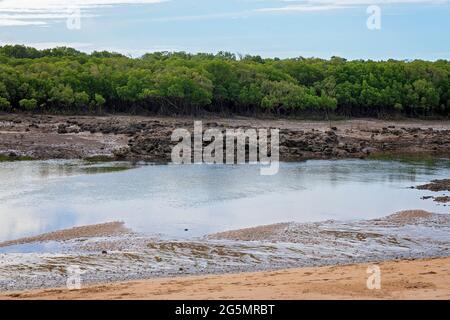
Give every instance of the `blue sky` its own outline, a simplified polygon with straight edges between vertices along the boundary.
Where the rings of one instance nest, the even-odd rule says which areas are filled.
[[[224,51],[246,54],[258,54],[264,57],[329,57],[335,55],[351,59],[439,59],[450,59],[450,0],[444,0],[138,0],[0,0],[0,44],[25,44],[41,48],[60,46],[71,46],[83,51],[111,50],[138,57],[145,52],[162,51],[211,52]],[[369,30],[365,24],[369,16],[366,11],[368,6],[373,4],[381,7],[381,30]],[[66,23],[68,16],[77,9],[81,12],[80,29],[68,29]]]

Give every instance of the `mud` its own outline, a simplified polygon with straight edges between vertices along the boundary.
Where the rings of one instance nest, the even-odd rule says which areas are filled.
[[[418,189],[421,190],[426,190],[434,192],[441,192],[450,191],[450,179],[444,179],[440,180],[434,180],[429,183],[415,187]],[[450,196],[445,194],[441,196],[425,196],[421,198],[425,200],[429,199],[433,199],[434,202],[440,203],[445,206],[447,205],[445,204],[450,202]]]
[[[203,119],[124,116],[91,117],[75,116],[17,115],[0,115],[0,154],[31,157],[35,159],[70,159],[97,156],[107,156],[119,160],[139,160],[155,162],[169,162],[173,144],[170,137],[175,128],[185,128],[192,131],[194,120],[203,120],[203,129],[215,128],[223,131],[228,128],[280,128],[280,160],[285,161],[299,161],[309,159],[362,158],[384,154],[450,155],[450,121],[402,121],[394,122],[374,120],[355,120],[327,122],[323,121],[277,120],[268,120],[245,118],[235,118],[231,119],[213,118]]]
[[[439,197],[434,197],[434,201],[440,203],[446,203],[450,202],[450,196],[441,196]]]
[[[436,192],[443,191],[450,191],[450,179],[444,179],[440,180],[434,180],[427,184],[423,185],[417,186],[417,189],[422,190],[427,190]]]

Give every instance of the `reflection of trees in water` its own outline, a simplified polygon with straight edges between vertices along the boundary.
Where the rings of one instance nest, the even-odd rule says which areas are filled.
[[[137,167],[136,165],[125,163],[101,164],[92,164],[70,163],[59,164],[41,163],[38,168],[39,178],[48,178],[52,176],[62,177],[74,175],[79,174],[91,174],[108,173],[128,170]]]
[[[44,178],[48,178],[52,176],[66,176],[71,175],[75,173],[78,167],[72,164],[60,164],[40,163],[38,169],[39,177]]]
[[[450,168],[450,159],[439,158],[420,160],[421,159],[407,160],[400,158],[397,160],[313,160],[303,163],[298,167],[293,170],[295,175],[310,182],[314,180],[318,180],[329,183],[331,186],[335,186],[342,182],[353,182],[372,183],[376,182],[383,183],[409,182],[413,183],[417,181],[418,176],[428,176],[436,174],[438,170],[443,169]]]

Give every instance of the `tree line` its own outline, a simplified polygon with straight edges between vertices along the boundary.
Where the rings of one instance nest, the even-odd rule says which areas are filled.
[[[208,112],[223,114],[257,115],[261,114],[284,115],[308,115],[325,116],[334,115],[350,117],[366,116],[375,117],[385,117],[399,114],[410,117],[449,116],[450,106],[450,60],[429,61],[418,60],[410,61],[387,60],[383,61],[348,60],[336,57],[327,60],[316,58],[264,59],[259,56],[237,56],[229,52],[189,54],[184,52],[165,52],[149,53],[137,58],[132,58],[116,53],[102,51],[89,54],[65,47],[43,50],[17,45],[0,47],[0,112],[37,112],[75,114],[91,114],[108,112],[161,114],[170,115],[193,115]]]

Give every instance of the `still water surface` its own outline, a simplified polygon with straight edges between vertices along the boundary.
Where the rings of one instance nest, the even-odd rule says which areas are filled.
[[[144,165],[135,167],[125,163],[91,165],[78,161],[54,161],[8,162],[0,163],[0,241],[12,239],[71,227],[119,220],[135,231],[151,234],[161,234],[171,237],[184,237],[199,236],[213,232],[279,222],[366,219],[385,216],[394,212],[407,209],[423,209],[438,213],[450,213],[450,207],[437,204],[431,200],[422,200],[421,196],[436,195],[431,192],[409,188],[435,179],[450,178],[450,161],[445,159],[431,163],[409,163],[394,161],[348,160],[326,161],[310,161],[295,163],[282,163],[278,174],[274,176],[260,176],[258,166],[252,165],[229,166],[225,165]]]

